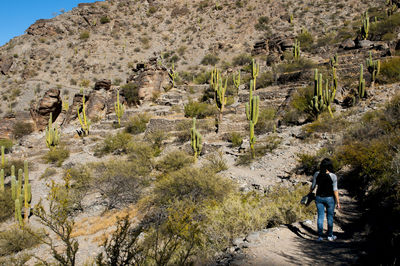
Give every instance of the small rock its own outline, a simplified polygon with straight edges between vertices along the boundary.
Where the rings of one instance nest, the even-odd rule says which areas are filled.
[[[241,238],[236,238],[232,240],[232,244],[235,246],[239,246],[243,244],[244,242],[245,241]]]
[[[345,49],[345,50],[350,49],[354,49],[355,47],[355,43],[352,39],[348,39],[346,40],[342,43],[341,43],[339,47]]]
[[[373,42],[368,40],[362,40],[358,42],[357,45],[358,48],[369,48],[373,47]]]
[[[260,242],[260,233],[258,232],[253,232],[251,233],[247,236],[245,240],[250,243],[254,244],[255,243]]]

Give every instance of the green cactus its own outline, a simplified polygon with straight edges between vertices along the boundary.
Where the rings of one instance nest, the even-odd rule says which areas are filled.
[[[360,64],[360,73],[358,89],[358,94],[359,98],[366,98],[365,80],[363,77],[363,64]]]
[[[369,31],[370,27],[368,14],[367,10],[362,16],[362,25],[360,29],[362,39],[365,40],[368,38]]]
[[[331,104],[334,100],[336,94],[336,90],[337,82],[335,86],[335,80],[333,81],[333,85],[329,87],[329,82],[330,81],[326,80],[325,85],[325,89],[323,89],[323,85],[322,74],[318,74],[318,70],[315,68],[314,77],[314,95],[310,103],[310,108],[317,119],[319,118],[319,115],[327,109],[331,117],[333,118],[333,112],[332,114]]]
[[[118,89],[117,92],[117,102],[114,104],[116,116],[117,116],[119,126],[121,123],[121,119],[125,111],[125,107],[124,104],[121,104],[119,98],[120,94]]]
[[[82,113],[79,112],[79,106],[77,109],[78,114],[78,118],[80,123],[83,135],[83,136],[87,136],[89,135],[89,131],[91,122],[87,119],[86,113],[85,96],[86,95],[83,95],[82,104]]]
[[[200,155],[202,148],[202,138],[201,134],[197,131],[196,126],[196,118],[193,118],[193,125],[191,129],[191,146],[194,152],[194,157],[195,161],[197,160],[197,156]]]
[[[293,24],[294,17],[293,14],[290,14],[289,19],[289,23],[292,24]]]
[[[178,76],[178,72],[175,71],[174,67],[174,63],[172,63],[172,67],[170,71],[169,73],[168,71],[168,74],[170,78],[172,81],[172,87],[175,87],[175,80]]]
[[[254,90],[256,90],[256,79],[259,73],[259,64],[256,63],[254,59],[252,61],[252,77],[254,82],[253,86],[254,84]]]
[[[68,112],[69,108],[69,97],[68,94],[62,102],[62,110],[66,112]]]
[[[24,161],[24,208],[25,214],[24,212],[25,225],[28,221],[29,212],[30,208],[30,204],[32,196],[31,191],[31,186],[29,183],[28,163],[27,161],[26,161]]]
[[[15,167],[13,164],[11,167],[11,176],[15,176]]]
[[[0,192],[3,193],[4,193],[5,190],[4,181],[5,176],[4,169],[1,169],[0,172]]]
[[[250,126],[250,136],[249,140],[251,152],[252,154],[252,158],[255,158],[255,152],[254,145],[256,141],[256,137],[254,135],[254,127],[257,123],[258,122],[259,110],[259,102],[260,100],[259,96],[254,96],[252,95],[254,87],[254,82],[252,79],[250,82],[249,101],[245,106],[246,116]]]
[[[217,68],[216,68],[212,71],[211,76],[211,82],[210,82],[214,90],[214,98],[216,105],[217,109],[219,110],[218,125],[219,125],[222,121],[222,117],[225,105],[226,105],[227,101],[227,97],[225,96],[227,85],[227,79],[225,79],[225,82],[223,86],[223,83],[222,78]],[[218,126],[217,127],[217,132],[218,130]]]
[[[372,83],[374,83],[376,79],[377,75],[379,75],[380,71],[380,60],[373,60],[372,57],[372,53],[370,50],[369,54],[369,58],[366,60],[366,64],[368,72],[371,74],[372,79]]]
[[[235,75],[233,75],[233,82],[235,87],[238,93],[239,89],[239,88],[241,80],[241,73],[239,69],[238,75],[235,78]]]
[[[22,181],[23,177],[23,173],[22,169],[19,169],[18,172],[17,188],[17,198],[22,194],[22,190],[23,186],[22,187],[23,179]]]
[[[50,150],[55,149],[58,145],[60,141],[60,133],[56,127],[54,126],[53,128],[52,119],[52,113],[50,113],[50,115],[48,125],[45,130],[46,145]]]
[[[5,167],[5,147],[3,146],[1,146],[1,169],[4,169]]]
[[[14,202],[17,197],[17,184],[16,177],[12,175],[11,178],[11,186],[12,196],[12,200],[13,198]]]
[[[295,41],[295,42],[293,46],[293,57],[296,61],[297,60],[300,58],[300,40],[299,42],[296,38]]]
[[[20,227],[23,227],[24,223],[23,225],[22,212],[21,201],[18,197],[16,200],[15,198],[15,220],[19,223]]]

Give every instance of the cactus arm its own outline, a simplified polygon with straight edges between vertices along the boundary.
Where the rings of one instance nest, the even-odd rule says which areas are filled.
[[[239,69],[238,75],[235,77],[235,75],[233,75],[233,79],[234,85],[238,92],[240,84],[241,73]]]

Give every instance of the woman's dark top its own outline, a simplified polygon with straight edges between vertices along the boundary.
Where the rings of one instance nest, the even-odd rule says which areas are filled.
[[[316,172],[313,177],[312,189],[314,189],[317,184],[318,186],[316,194],[316,195],[322,197],[328,197],[335,196],[333,192],[338,190],[337,185],[337,177],[335,174],[331,173],[322,173]]]

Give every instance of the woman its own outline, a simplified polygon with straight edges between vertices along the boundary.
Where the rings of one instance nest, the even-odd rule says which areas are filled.
[[[318,219],[317,223],[318,227],[318,241],[321,241],[323,238],[323,225],[325,213],[325,207],[327,212],[328,234],[328,241],[333,241],[337,238],[333,233],[333,217],[334,213],[335,201],[339,210],[341,208],[338,194],[337,181],[337,176],[331,172],[333,172],[333,166],[331,160],[326,158],[321,161],[320,166],[320,170],[315,173],[313,177],[313,181],[310,190],[312,193],[317,185],[316,200],[315,198],[318,215]]]

